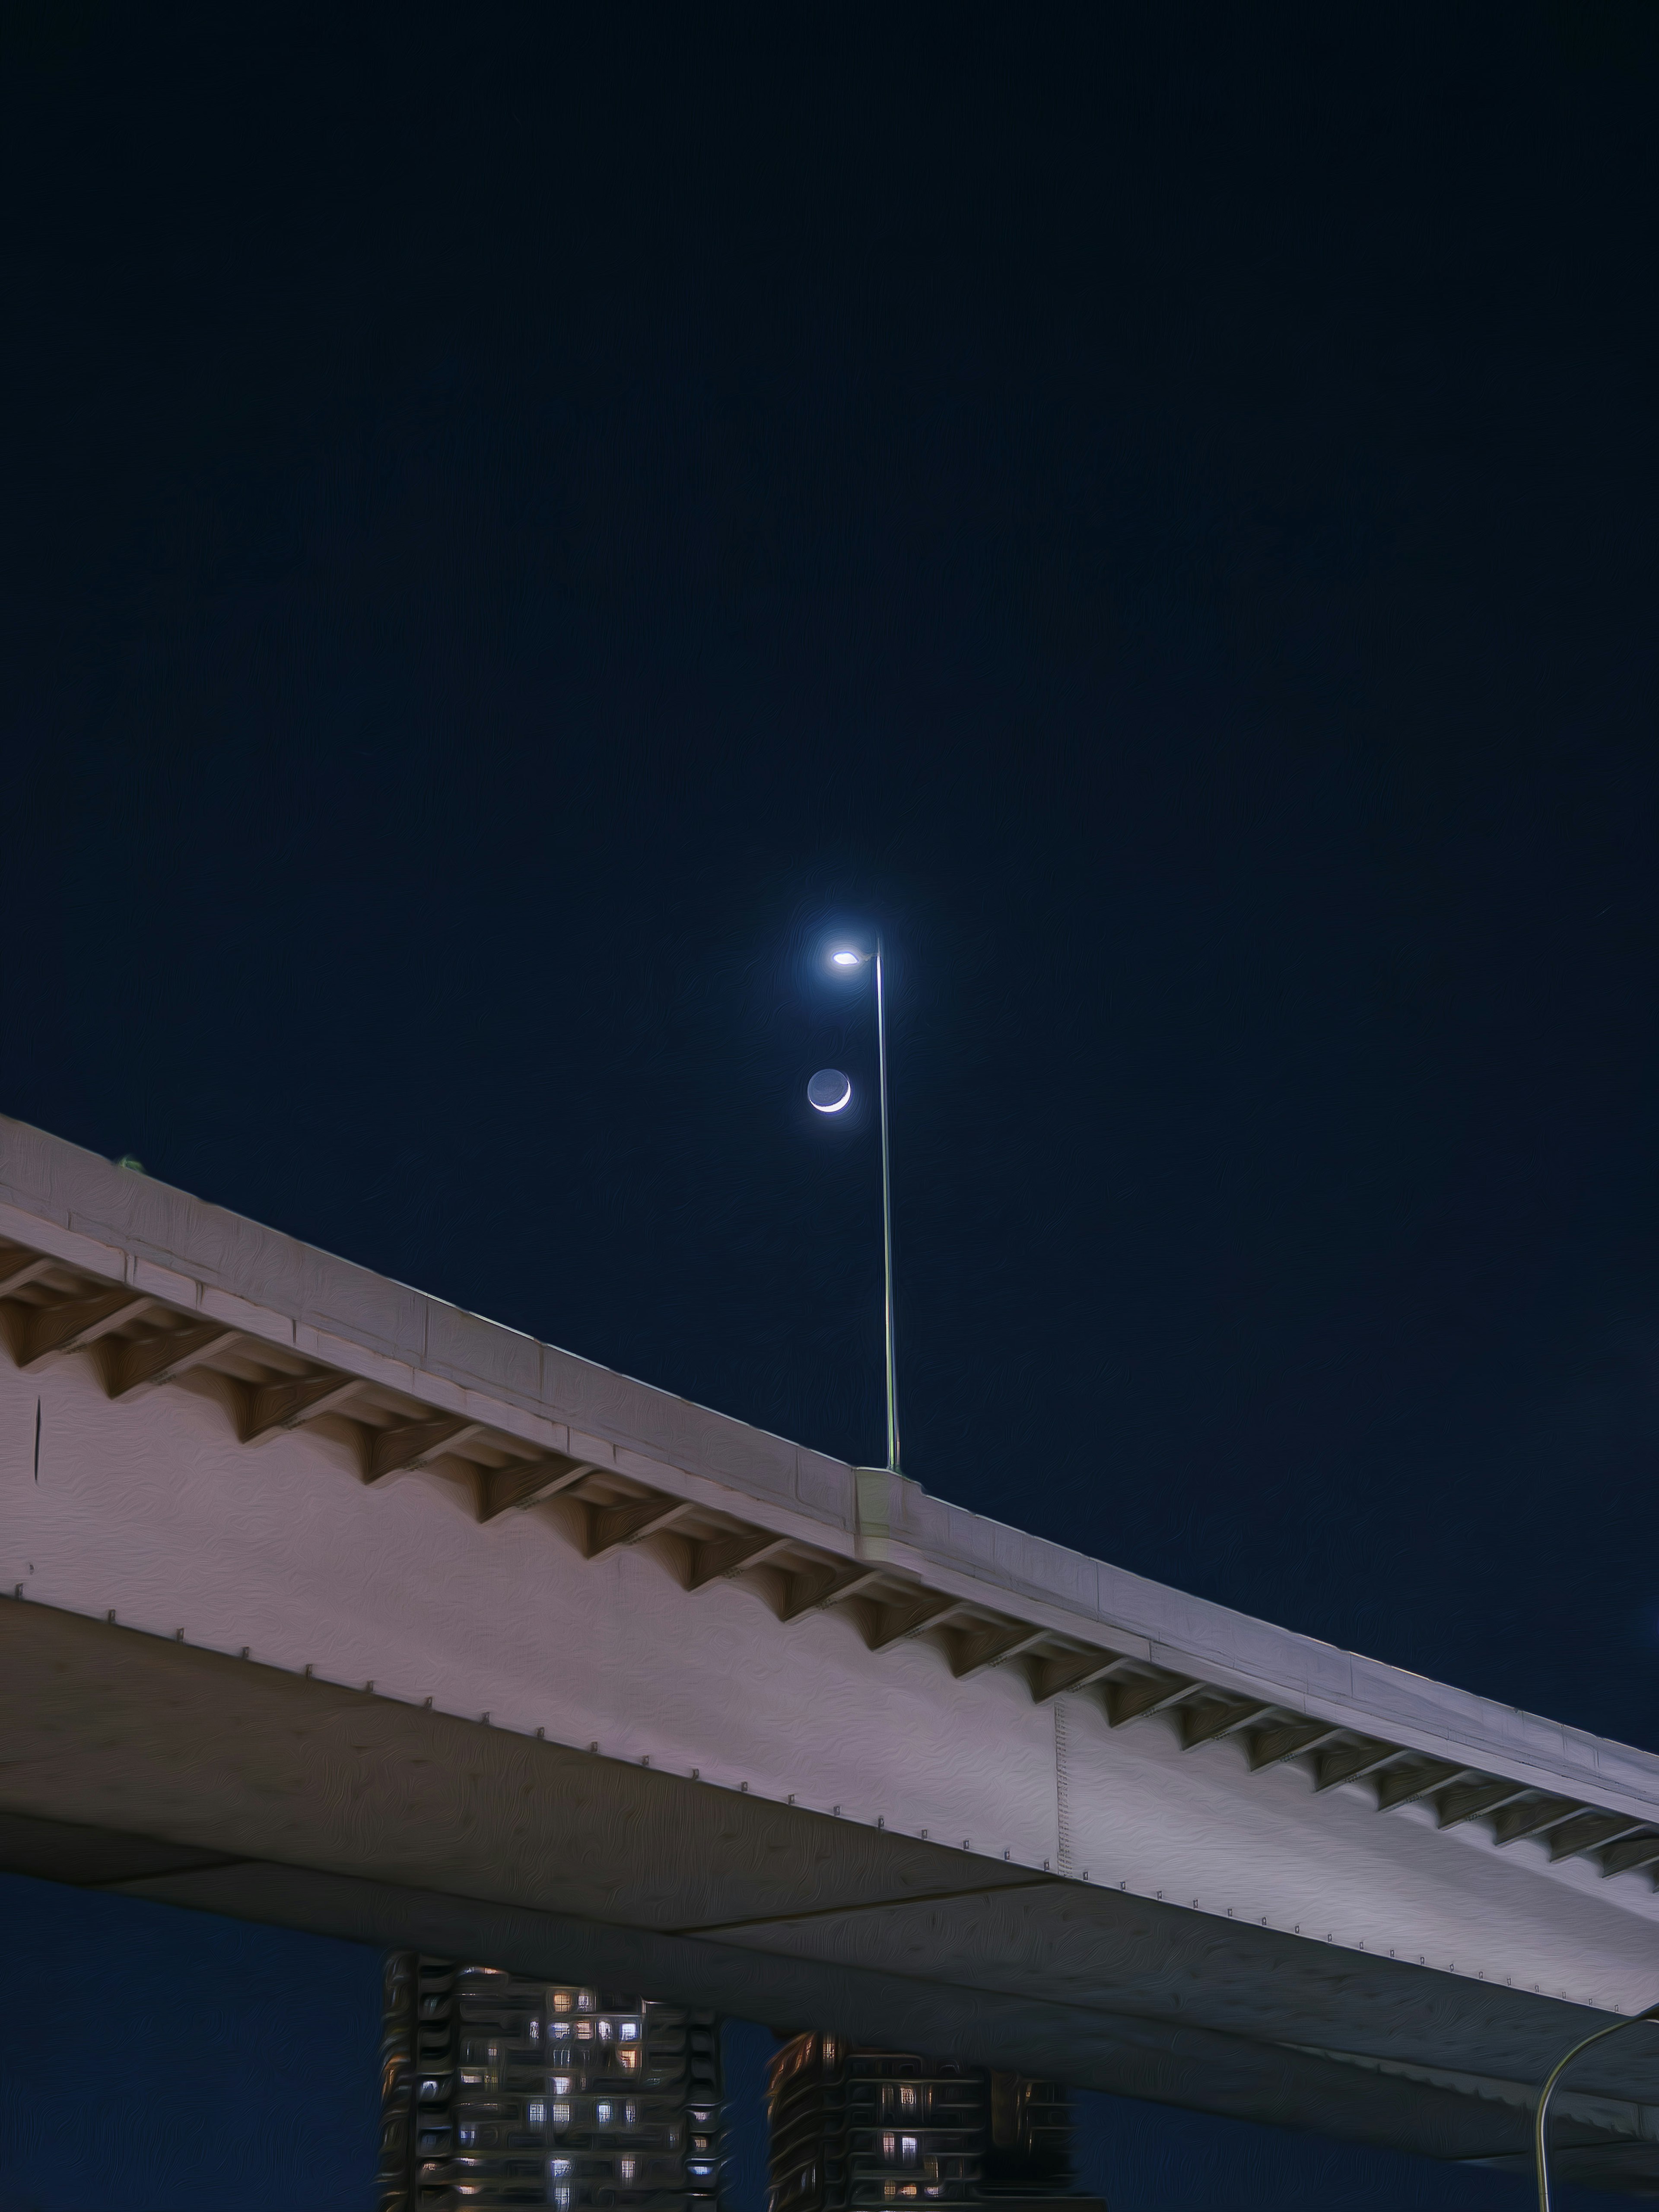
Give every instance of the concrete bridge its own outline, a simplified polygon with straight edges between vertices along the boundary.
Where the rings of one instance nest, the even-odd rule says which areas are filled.
[[[15,1122],[0,1127],[0,1863],[15,1870],[361,1940],[651,1990],[665,1998],[1454,2159],[1522,2164],[1528,2089],[1577,2033],[1659,1999],[1659,1759],[1433,1683],[1170,1589],[690,1404],[325,1255]],[[1659,2192],[1659,2034],[1640,2027],[1583,2069],[1559,2104],[1564,2175]]]

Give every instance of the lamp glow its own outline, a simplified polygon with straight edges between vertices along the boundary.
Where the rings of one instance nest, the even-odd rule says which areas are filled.
[[[857,952],[843,949],[836,951],[831,956],[833,963],[843,969],[860,964],[860,957]]]

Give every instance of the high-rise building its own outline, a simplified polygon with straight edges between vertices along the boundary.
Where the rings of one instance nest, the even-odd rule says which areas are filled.
[[[387,1959],[385,1985],[379,2212],[443,2212],[549,2204],[560,2212],[714,2212],[720,2173],[720,2087],[718,2034],[714,2016],[572,1984],[544,1984],[492,1968],[400,1953]]]
[[[1070,2196],[1073,2179],[1073,2128],[1068,2095],[1064,2084],[994,2069],[987,2076],[987,2136],[980,2196],[994,2200],[1064,2197],[1074,2207],[1081,2201]]]
[[[808,2032],[783,2045],[772,2060],[769,2080],[770,2141],[769,2212],[917,2212],[994,2203],[1011,2212],[1016,2202],[1064,2203],[1074,2212],[1105,2212],[1098,2199],[1072,2197],[1071,2122],[1065,2089],[1058,2084],[848,2045],[833,2034]]]

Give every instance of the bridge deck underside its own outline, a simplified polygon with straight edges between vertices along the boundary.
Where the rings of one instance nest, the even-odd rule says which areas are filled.
[[[176,1310],[163,1297],[100,1279],[62,1259],[0,1238],[0,1339],[24,1376],[79,1357],[112,1402],[131,1405],[168,1387],[211,1401],[244,1446],[307,1430],[344,1453],[369,1486],[426,1470],[459,1486],[481,1526],[533,1513],[555,1518],[580,1554],[595,1565],[630,1548],[654,1553],[688,1593],[741,1585],[786,1625],[833,1609],[852,1623],[869,1650],[878,1654],[919,1642],[935,1649],[957,1681],[1001,1668],[1018,1674],[1038,1704],[1063,1696],[1089,1698],[1113,1728],[1162,1717],[1188,1750],[1231,1744],[1255,1775],[1294,1762],[1321,1791],[1364,1781],[1379,1813],[1425,1805],[1443,1829],[1478,1822],[1500,1846],[1538,1841],[1553,1861],[1583,1857],[1606,1875],[1640,1873],[1659,1890],[1659,1818],[1603,1805],[1572,1789],[1518,1778],[1343,1721],[1311,1716],[1300,1705],[999,1605],[989,1593],[927,1588],[906,1567],[845,1553],[798,1528],[788,1531],[652,1484],[569,1452],[535,1447],[509,1428],[446,1409],[269,1340],[249,1328]]]
[[[851,1468],[616,1376],[0,1121],[0,1427],[33,1447],[0,1499],[5,1602],[0,1603],[0,1867],[340,1936],[629,1986],[791,2027],[811,2024],[1101,2087],[1460,2159],[1508,2163],[1524,2157],[1528,2088],[1583,2029],[1652,2001],[1659,1978],[1659,1767],[1653,1759],[1239,1617],[944,1505],[895,1474]],[[1644,2029],[1596,2055],[1559,2104],[1565,2172],[1659,2194],[1659,2128]]]
[[[1410,1966],[1015,1866],[991,1867],[956,1850],[522,1736],[27,1603],[0,1606],[0,1662],[11,1693],[0,1727],[0,1865],[16,1872],[357,1940],[479,1956],[519,1969],[637,1985],[791,2029],[808,2023],[1123,2093],[1456,2159],[1511,2162],[1525,2156],[1523,2092],[1588,2018],[1581,2008],[1484,1983],[1429,1978]],[[1585,2069],[1560,2122],[1565,2172],[1626,2189],[1659,2188],[1659,2146],[1640,2142],[1654,2053],[1617,2046]]]

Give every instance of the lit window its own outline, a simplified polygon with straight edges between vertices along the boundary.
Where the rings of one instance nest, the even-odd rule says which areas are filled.
[[[569,2094],[572,2085],[572,2076],[561,2075],[551,2077],[550,2085],[552,2092],[555,2095],[562,2097]]]
[[[890,2161],[895,2158],[896,2152],[896,2136],[891,2132],[882,2135],[882,2155],[884,2160]]]
[[[829,2064],[835,2063],[836,2054],[836,2044],[834,2037],[825,2037],[823,2047],[824,2062]]]
[[[917,2099],[915,2087],[909,2084],[904,2084],[900,2086],[899,2097],[900,2109],[911,2112],[916,2108]]]
[[[463,2126],[459,2130],[459,2138],[461,2145],[471,2145],[476,2140],[476,2128]]]
[[[544,2101],[532,2100],[528,2103],[526,2110],[526,2120],[528,2124],[533,2126],[544,2126],[546,2120],[546,2106]]]
[[[554,2012],[561,2014],[567,2013],[571,2009],[571,1996],[569,1991],[563,1990],[556,1990],[553,1992],[552,2000]]]
[[[602,2019],[598,2024],[599,2039],[602,2042],[608,2042],[613,2039],[615,2031],[612,2021]]]
[[[552,2025],[551,2033],[555,2039],[568,2039],[571,2033],[569,2022],[558,2022]]]
[[[556,2185],[553,2191],[553,2198],[557,2212],[569,2212],[573,2199],[573,2191],[569,2185]]]
[[[576,2025],[576,2035],[578,2039],[591,2040],[592,2036],[592,2022],[580,2020]]]
[[[593,2005],[592,1991],[583,1990],[577,1992],[577,2008],[579,2011],[585,2012],[592,2011]]]
[[[688,2162],[687,2172],[694,2179],[710,2179],[714,2173],[714,2167],[708,2163]]]
[[[623,2021],[619,2023],[617,2030],[618,2037],[621,2041],[629,2042],[637,2040],[639,2031],[639,2022],[632,2021]]]
[[[568,2102],[556,2101],[552,2106],[552,2125],[558,2130],[568,2129],[571,2124],[571,2106]]]
[[[540,2022],[538,2019],[532,2018],[529,2022],[528,2031],[530,2039],[533,2042],[538,2041],[540,2037]]]
[[[421,2083],[420,2094],[422,2099],[435,2099],[439,2094],[439,2083],[434,2080],[425,2080]]]
[[[637,2160],[631,2156],[623,2156],[618,2160],[619,2179],[625,2184],[630,2184],[635,2180],[637,2169]]]
[[[550,2162],[550,2171],[555,2178],[569,2176],[574,2172],[574,2162],[567,2158],[554,2158]]]
[[[625,2104],[623,2107],[623,2119],[625,2124],[631,2126],[636,2124],[637,2117],[637,2106],[631,2101]]]
[[[612,2118],[612,2105],[608,2101],[600,2101],[596,2105],[595,2111],[596,2125],[605,2126],[611,2124]]]
[[[915,2136],[906,2135],[900,2137],[900,2153],[901,2163],[908,2166],[915,2164],[917,2160],[917,2139]]]
[[[632,2072],[638,2069],[640,2052],[637,2047],[617,2050],[616,2056],[617,2063],[622,2070]]]

